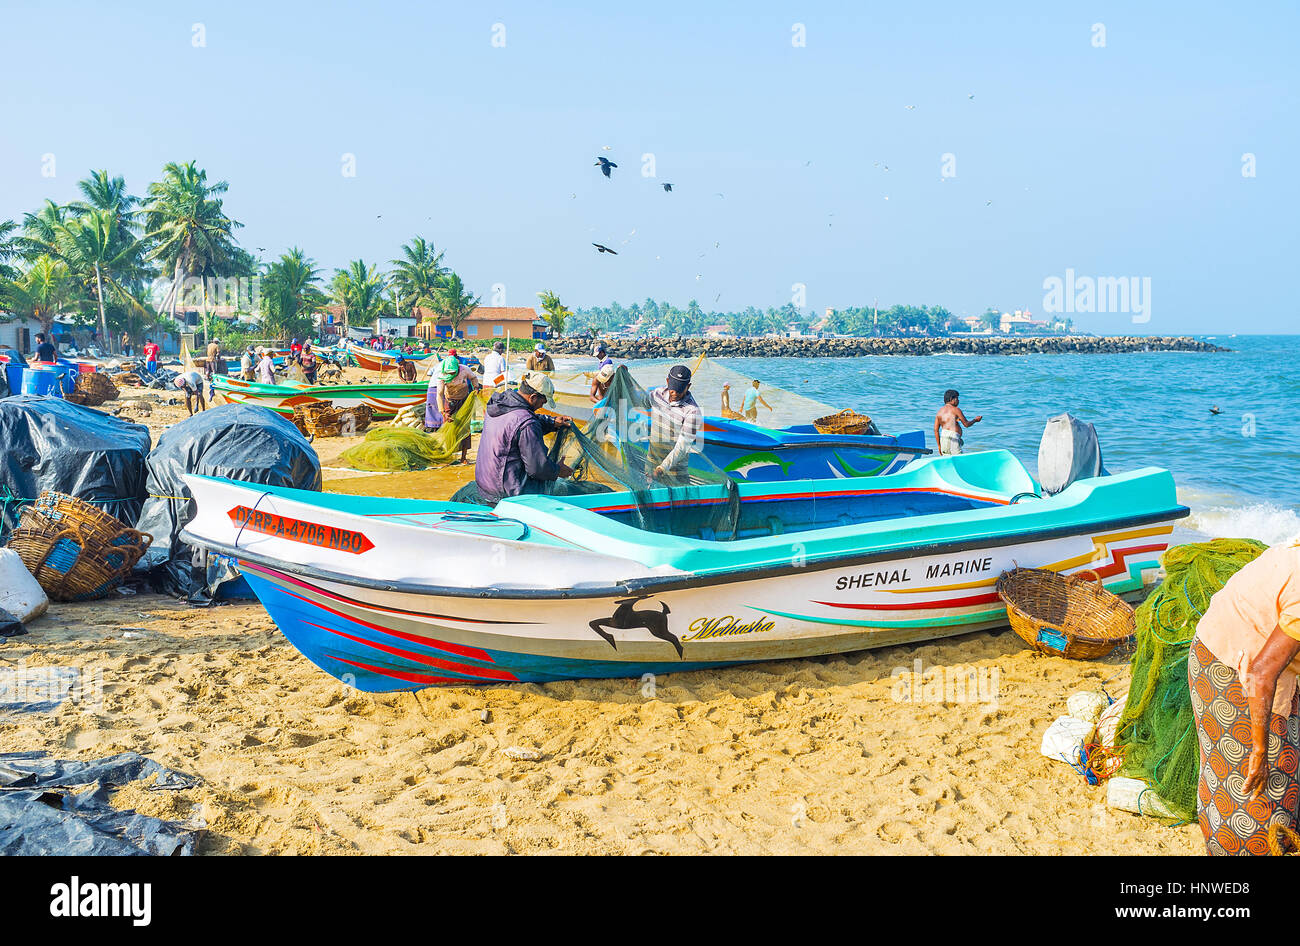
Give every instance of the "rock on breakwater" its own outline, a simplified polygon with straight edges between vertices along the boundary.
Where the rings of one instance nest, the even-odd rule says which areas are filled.
[[[1152,351],[1224,352],[1228,349],[1189,337],[1083,336],[1046,337],[873,337],[816,339],[800,338],[737,338],[707,339],[695,337],[657,337],[626,339],[603,339],[611,357],[623,360],[694,357],[703,352],[714,357],[846,357],[862,355],[920,355],[950,353],[985,355],[1016,355],[1046,353],[1092,353],[1103,354]],[[589,336],[553,340],[548,343],[549,351],[558,354],[590,354],[592,342]]]

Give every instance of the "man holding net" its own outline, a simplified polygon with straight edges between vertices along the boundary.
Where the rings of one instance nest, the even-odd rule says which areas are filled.
[[[665,385],[650,391],[650,438],[648,453],[650,469],[648,475],[650,479],[668,483],[687,481],[690,455],[701,449],[700,434],[703,422],[702,411],[689,390],[691,385],[691,370],[684,365],[675,365],[669,371]]]
[[[549,482],[571,477],[574,471],[566,464],[551,459],[543,435],[570,425],[568,417],[538,416],[536,412],[546,406],[554,407],[554,388],[550,379],[541,373],[530,373],[521,380],[516,391],[504,391],[493,395],[488,403],[475,466],[475,482],[452,496],[453,501],[476,502],[491,506],[509,496],[545,493]]]

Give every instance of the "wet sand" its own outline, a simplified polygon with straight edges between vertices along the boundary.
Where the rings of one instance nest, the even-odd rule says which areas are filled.
[[[69,666],[102,681],[102,704],[66,702],[50,714],[0,712],[0,744],[10,751],[40,748],[60,757],[93,758],[129,749],[204,779],[201,786],[179,792],[118,791],[114,804],[181,821],[198,812],[209,826],[198,853],[860,853],[1199,854],[1204,849],[1197,826],[1172,827],[1104,807],[1105,787],[1090,787],[1069,767],[1039,755],[1041,737],[1073,691],[1103,687],[1116,697],[1128,689],[1127,657],[1077,662],[1033,654],[1009,631],[841,656],[662,676],[651,686],[632,680],[446,689],[374,696],[351,691],[298,654],[255,602],[194,609],[164,597],[141,594],[82,604],[56,604],[21,637],[0,644],[0,666]],[[472,475],[472,466],[386,476],[326,470],[326,489],[375,495],[444,497]],[[910,673],[917,660],[925,671],[975,668],[987,687],[960,700],[905,702],[895,673]],[[147,421],[155,434],[186,415],[182,405],[157,409]],[[317,442],[325,467],[354,439]]]

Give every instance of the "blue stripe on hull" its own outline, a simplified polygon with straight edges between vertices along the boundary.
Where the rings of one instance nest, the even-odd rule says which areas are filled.
[[[482,649],[490,658],[490,662],[456,654],[385,633],[320,608],[292,594],[262,576],[250,572],[245,575],[251,587],[285,637],[316,666],[353,687],[364,692],[389,692],[421,689],[431,685],[489,685],[522,682],[540,683],[587,678],[638,678],[647,673],[660,674],[729,666],[737,662],[657,662],[573,659]],[[398,649],[440,662],[436,665],[388,652],[382,648]],[[475,669],[490,673],[503,671],[514,679],[497,679],[475,674]],[[401,675],[440,678],[435,682],[402,679]],[[456,669],[447,665],[460,665],[466,669]],[[360,642],[330,631],[341,632]]]

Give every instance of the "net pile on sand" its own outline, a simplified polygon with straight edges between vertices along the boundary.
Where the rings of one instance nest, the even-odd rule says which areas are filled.
[[[1187,676],[1188,654],[1192,637],[1213,596],[1230,577],[1268,548],[1261,542],[1242,539],[1216,539],[1209,542],[1172,547],[1163,558],[1166,578],[1136,610],[1136,650],[1131,665],[1131,686],[1127,704],[1119,723],[1117,744],[1125,759],[1120,773],[1144,780],[1186,820],[1196,820],[1199,750]]]
[[[363,442],[343,452],[339,458],[345,464],[359,470],[386,472],[425,470],[432,466],[444,465],[460,458],[460,443],[470,435],[474,419],[481,403],[479,397],[468,397],[453,417],[434,432],[426,432],[421,428],[402,426],[387,426],[370,429]]]

